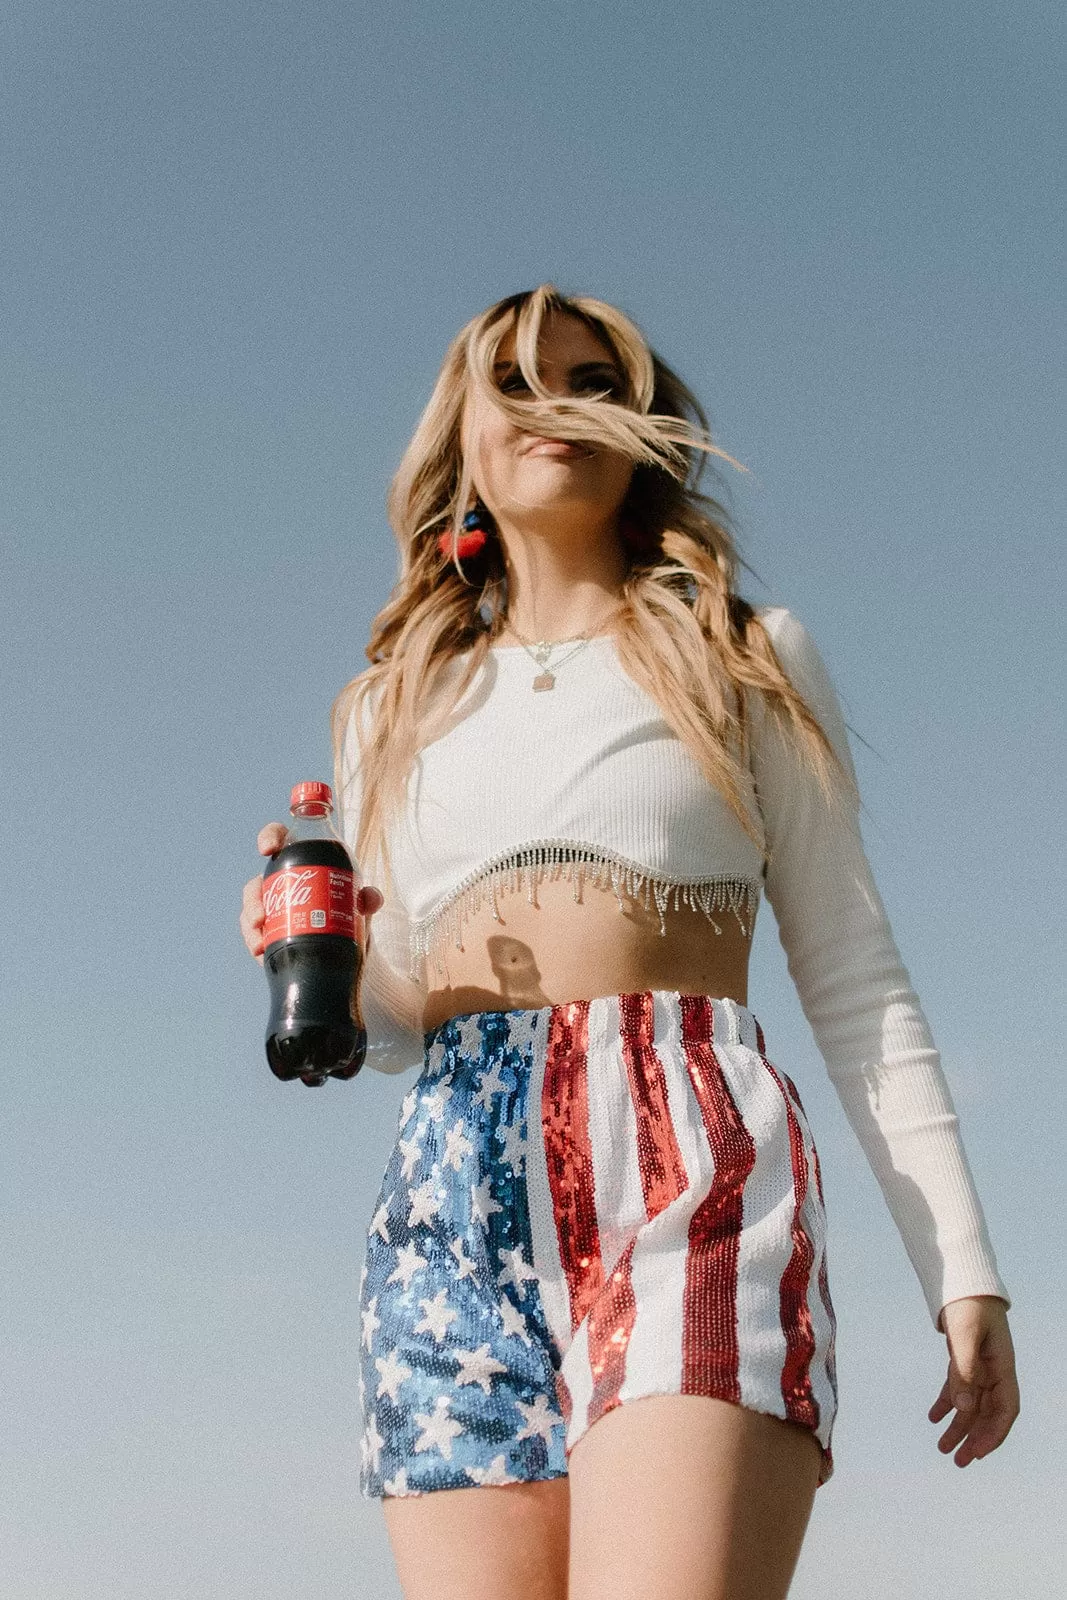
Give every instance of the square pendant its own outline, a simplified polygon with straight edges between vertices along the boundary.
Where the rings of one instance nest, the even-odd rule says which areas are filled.
[[[533,681],[533,688],[534,692],[540,692],[553,689],[555,684],[555,678],[552,673],[546,671],[538,675]]]

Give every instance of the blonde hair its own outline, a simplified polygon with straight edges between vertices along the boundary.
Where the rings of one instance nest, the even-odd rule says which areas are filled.
[[[665,719],[761,849],[765,842],[741,795],[749,742],[745,691],[757,691],[802,752],[828,799],[850,782],[818,720],[783,670],[754,608],[733,592],[740,560],[724,508],[697,487],[709,455],[740,465],[712,442],[706,416],[694,395],[620,310],[595,298],[566,295],[548,283],[495,303],[464,326],[449,346],[431,396],[389,489],[388,514],[400,548],[401,574],[373,625],[366,651],[371,666],[342,689],[331,710],[336,775],[341,785],[343,743],[353,709],[361,753],[362,799],[355,853],[363,865],[377,859],[390,874],[386,833],[419,749],[439,735],[506,624],[506,576],[501,542],[492,535],[478,556],[460,561],[455,547],[475,491],[461,441],[466,401],[477,394],[521,428],[596,445],[631,458],[635,467],[619,519],[630,562],[613,628],[623,670],[660,705]],[[556,396],[547,389],[538,371],[538,340],[545,315],[558,311],[581,319],[611,351],[626,386],[624,395]],[[517,362],[534,398],[513,399],[496,384],[494,365],[502,340],[514,329]],[[467,665],[442,694],[454,658],[469,650]],[[442,555],[438,539],[451,535],[451,556]]]

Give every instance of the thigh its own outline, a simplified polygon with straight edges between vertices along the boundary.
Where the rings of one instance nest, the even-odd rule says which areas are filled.
[[[570,1600],[781,1600],[787,1593],[810,1515],[822,1458],[817,1438],[799,1425],[706,1395],[649,1395],[619,1405],[596,1422],[574,1447],[569,1460],[571,1513]]]
[[[386,1497],[383,1501],[384,1516],[405,1600],[568,1600],[569,1485],[566,1477],[534,1482],[442,1490],[416,1496]]]

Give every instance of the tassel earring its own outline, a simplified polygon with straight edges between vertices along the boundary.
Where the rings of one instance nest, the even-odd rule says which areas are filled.
[[[463,520],[463,531],[456,541],[456,555],[462,560],[470,559],[482,551],[488,539],[488,531],[484,523],[489,514],[479,501],[476,507],[467,513]],[[452,555],[452,535],[450,527],[438,537],[438,547],[442,555],[449,559]]]

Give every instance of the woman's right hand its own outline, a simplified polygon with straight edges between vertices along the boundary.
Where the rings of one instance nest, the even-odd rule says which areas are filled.
[[[259,964],[263,965],[263,927],[265,919],[262,891],[263,880],[260,874],[245,883],[239,924],[247,949]],[[371,918],[382,906],[384,899],[379,890],[369,885],[359,888],[356,898],[356,910],[363,918],[363,946],[365,950],[369,940]],[[263,856],[275,855],[286,842],[289,835],[285,825],[277,822],[264,825],[257,837],[257,848]]]

